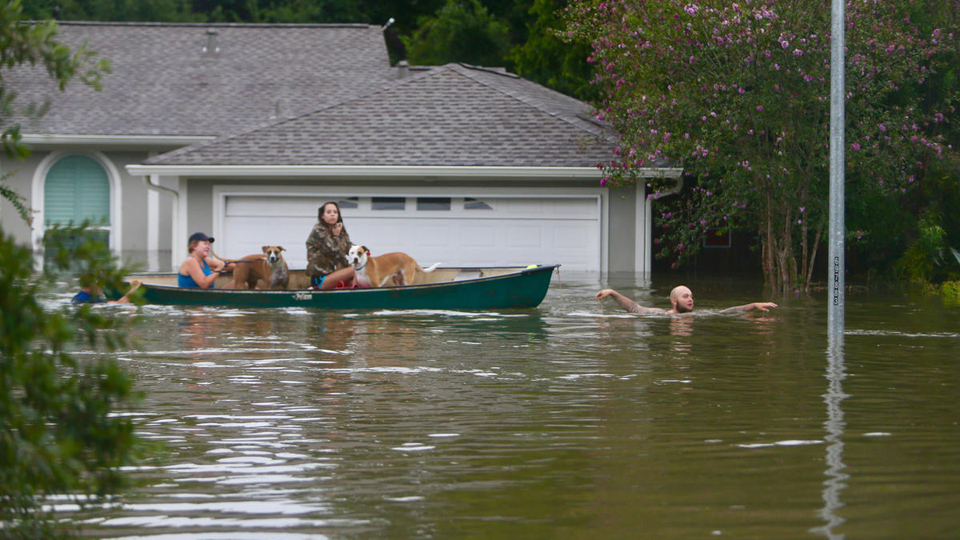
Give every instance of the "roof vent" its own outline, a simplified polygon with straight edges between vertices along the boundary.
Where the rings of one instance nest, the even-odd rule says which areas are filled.
[[[208,29],[206,32],[206,43],[202,49],[203,54],[206,56],[213,56],[218,54],[220,50],[216,43],[218,31],[213,29]]]
[[[397,63],[398,71],[398,78],[402,79],[407,77],[409,74],[409,64],[407,60],[402,60]]]

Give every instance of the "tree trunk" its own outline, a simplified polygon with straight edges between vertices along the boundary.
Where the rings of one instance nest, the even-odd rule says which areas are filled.
[[[810,293],[810,285],[812,281],[812,276],[815,265],[816,257],[824,226],[822,219],[821,222],[818,224],[813,247],[811,251],[811,258],[808,266],[805,270],[806,278],[804,284],[804,293]]]
[[[775,253],[773,226],[773,219],[771,209],[771,197],[768,193],[763,220],[763,228],[761,232],[762,240],[762,261],[765,284],[773,290],[777,288]]]

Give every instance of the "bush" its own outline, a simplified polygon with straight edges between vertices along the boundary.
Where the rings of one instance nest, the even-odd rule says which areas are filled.
[[[60,527],[42,507],[50,496],[67,495],[80,504],[100,500],[118,492],[124,482],[120,469],[134,460],[138,446],[130,419],[114,415],[117,408],[132,401],[131,380],[113,361],[106,358],[79,361],[67,351],[71,344],[82,339],[93,350],[110,350],[125,343],[118,316],[92,306],[44,308],[51,286],[50,276],[34,272],[32,253],[0,230],[0,310],[3,314],[0,326],[0,538],[63,538],[74,532]],[[80,282],[117,286],[124,271],[118,267],[103,242],[89,241],[76,244],[70,256],[54,255],[53,260],[79,262]]]

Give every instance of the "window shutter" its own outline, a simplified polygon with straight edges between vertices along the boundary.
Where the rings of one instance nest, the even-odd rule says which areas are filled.
[[[58,161],[49,171],[45,182],[44,201],[45,226],[77,224],[89,219],[94,226],[110,227],[110,187],[106,172],[95,160],[87,156],[68,156]]]

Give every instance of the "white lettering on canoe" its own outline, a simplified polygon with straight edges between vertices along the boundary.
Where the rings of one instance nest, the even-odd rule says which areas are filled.
[[[313,295],[311,294],[313,293],[303,292],[293,293],[293,299],[295,300],[302,301],[311,300]]]

